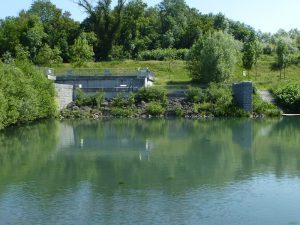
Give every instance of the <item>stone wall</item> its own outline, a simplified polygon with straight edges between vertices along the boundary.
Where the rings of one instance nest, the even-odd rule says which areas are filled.
[[[59,104],[59,108],[60,110],[64,108],[70,103],[73,101],[73,93],[74,95],[73,89],[73,85],[63,84],[59,84],[55,83],[55,88],[57,92],[57,99]]]
[[[237,105],[239,106],[247,112],[252,112],[252,103],[253,87],[252,82],[240,82],[242,83],[233,84],[233,89],[234,99]]]

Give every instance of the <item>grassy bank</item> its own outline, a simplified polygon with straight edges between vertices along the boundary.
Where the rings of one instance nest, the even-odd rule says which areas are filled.
[[[191,80],[189,76],[189,71],[187,70],[185,61],[180,60],[164,61],[144,61],[124,60],[122,61],[100,62],[94,63],[90,63],[86,66],[89,68],[118,68],[131,69],[144,68],[148,67],[151,71],[155,73],[157,80],[156,85],[168,86],[175,85],[179,84],[180,85],[190,84]],[[246,80],[250,80],[254,82],[256,86],[260,89],[271,89],[279,85],[284,83],[296,81],[300,81],[300,65],[293,65],[286,69],[286,79],[279,79],[279,71],[275,71],[271,69],[271,65],[275,60],[275,56],[269,55],[263,55],[256,68],[254,68],[250,71],[249,71],[247,76],[243,76],[243,68],[237,64],[234,73],[228,81],[229,83],[241,81]],[[55,68],[55,71],[61,71],[66,70],[72,68],[72,64],[64,64],[60,66]]]

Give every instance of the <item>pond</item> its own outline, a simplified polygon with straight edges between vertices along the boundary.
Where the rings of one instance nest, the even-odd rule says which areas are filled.
[[[47,121],[16,128],[10,128],[0,132],[0,224],[163,224],[205,224],[222,225],[300,224],[300,127],[299,118],[281,118],[283,119],[243,120],[238,119],[192,120],[124,120],[82,121]]]

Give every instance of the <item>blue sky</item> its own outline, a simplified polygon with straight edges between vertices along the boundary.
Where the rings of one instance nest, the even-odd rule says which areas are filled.
[[[287,30],[294,28],[300,29],[300,0],[220,0],[186,0],[186,2],[189,6],[197,8],[200,12],[207,13],[211,12],[216,13],[221,12],[231,19],[243,22],[252,26],[256,29],[260,29],[264,32],[275,32],[280,28]],[[33,0],[9,0],[1,4],[0,13],[0,18],[4,18],[7,16],[16,16],[21,9],[28,9],[30,6]],[[52,0],[52,2],[60,8],[71,12],[73,18],[80,21],[86,17],[82,9],[77,6],[74,2],[74,0]],[[153,6],[160,2],[160,0],[144,0],[148,5]]]

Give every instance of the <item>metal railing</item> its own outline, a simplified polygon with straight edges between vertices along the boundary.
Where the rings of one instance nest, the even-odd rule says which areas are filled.
[[[149,69],[145,68],[140,68],[136,69],[132,68],[76,68],[72,69],[58,69],[52,70],[54,75],[57,76],[140,76],[145,77],[154,78],[154,75]],[[45,69],[45,71],[49,71],[49,69]]]

